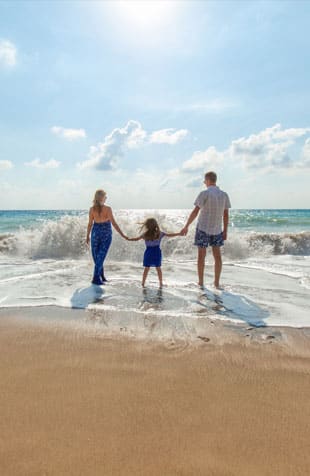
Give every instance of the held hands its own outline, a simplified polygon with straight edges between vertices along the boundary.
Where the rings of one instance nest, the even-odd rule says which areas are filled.
[[[180,236],[186,236],[188,232],[188,228],[186,225],[180,232]]]

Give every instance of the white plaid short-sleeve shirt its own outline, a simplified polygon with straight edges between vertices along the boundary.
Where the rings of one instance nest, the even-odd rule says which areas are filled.
[[[232,208],[228,194],[220,189],[218,186],[212,185],[205,190],[200,192],[193,205],[200,207],[197,228],[211,235],[216,235],[222,232],[223,226],[223,214],[225,209]]]

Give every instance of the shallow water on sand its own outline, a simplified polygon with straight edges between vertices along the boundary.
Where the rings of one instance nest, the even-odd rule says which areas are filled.
[[[196,249],[193,245],[194,225],[186,236],[163,240],[163,268],[165,287],[159,291],[155,273],[151,271],[146,291],[141,289],[143,243],[127,242],[114,233],[112,245],[106,263],[107,285],[99,287],[90,284],[93,266],[90,254],[84,243],[87,218],[85,212],[44,212],[33,212],[30,218],[23,217],[24,226],[14,230],[14,218],[6,215],[0,224],[2,231],[0,238],[0,307],[32,307],[53,305],[68,308],[92,309],[102,326],[118,329],[125,328],[134,335],[141,335],[145,332],[162,336],[173,331],[177,335],[191,335],[191,329],[197,330],[206,319],[218,319],[234,323],[245,323],[256,326],[310,326],[309,299],[310,277],[310,224],[307,213],[288,213],[277,218],[275,213],[265,213],[265,222],[262,213],[251,216],[249,211],[233,211],[229,239],[224,247],[223,290],[219,292],[212,287],[213,264],[209,254],[206,270],[206,289],[202,291],[196,285]],[[172,232],[178,231],[183,225],[189,210],[120,210],[115,213],[118,222],[129,236],[137,235],[138,223],[146,216],[156,216],[164,230]],[[289,219],[300,230],[293,233]],[[279,225],[275,221],[272,229],[271,220],[280,220]],[[288,223],[285,229],[285,219]]]

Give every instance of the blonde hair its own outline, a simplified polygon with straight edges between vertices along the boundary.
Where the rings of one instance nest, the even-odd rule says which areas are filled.
[[[94,195],[93,202],[93,208],[97,210],[100,215],[101,212],[103,207],[102,206],[100,203],[100,201],[102,198],[106,198],[106,193],[104,190],[100,189],[97,189]]]
[[[156,219],[152,218],[148,218],[143,222],[141,227],[140,230],[144,230],[143,237],[146,240],[154,240],[159,239],[160,235],[160,229]]]

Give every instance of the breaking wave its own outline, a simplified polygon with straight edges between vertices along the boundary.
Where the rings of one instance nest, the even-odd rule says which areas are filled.
[[[23,256],[34,259],[46,259],[83,258],[89,252],[85,243],[87,220],[86,216],[64,216],[57,220],[46,220],[40,225],[30,229],[20,228],[18,232],[0,234],[0,253],[18,256]],[[224,249],[225,259],[236,260],[256,256],[289,255],[310,255],[310,232],[288,233],[275,233],[241,231],[234,228],[229,233],[229,238]],[[195,227],[193,225],[187,237],[178,237],[174,239],[167,239],[163,241],[163,252],[167,259],[183,260],[196,258],[196,250],[193,244]],[[133,262],[140,261],[144,246],[143,242],[127,242],[114,232],[112,246],[110,252],[110,258],[116,261],[126,261]],[[148,213],[144,211],[135,211],[134,217],[131,212],[125,211],[117,213],[117,220],[124,232],[131,236],[137,236],[139,224]],[[151,214],[158,219],[162,228],[168,231],[178,231],[184,225],[184,217],[182,213],[171,214],[167,213],[154,212]]]

